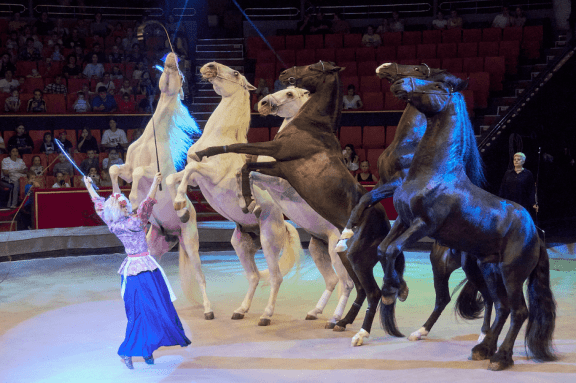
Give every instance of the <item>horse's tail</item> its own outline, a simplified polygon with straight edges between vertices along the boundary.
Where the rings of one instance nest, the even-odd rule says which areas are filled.
[[[278,263],[282,277],[289,273],[297,262],[298,263],[303,252],[299,235],[295,227],[288,222],[284,221],[286,232],[285,240],[282,249],[282,254]],[[267,269],[260,272],[260,280],[269,280],[269,270]]]
[[[550,281],[549,258],[544,243],[540,241],[540,251],[538,263],[530,275],[528,279],[529,316],[525,336],[525,343],[536,361],[552,361],[557,359],[552,346],[552,337],[555,326],[556,310],[556,304],[550,286]]]
[[[484,307],[484,299],[474,284],[465,278],[454,290],[453,294],[457,292],[462,286],[462,289],[456,300],[454,309],[457,314],[464,319],[471,320],[480,318]]]
[[[397,326],[395,315],[396,298],[393,303],[388,305],[381,302],[379,303],[380,319],[381,325],[384,330],[389,334],[398,337],[402,337],[404,336],[400,331]],[[404,272],[405,266],[405,261],[404,254],[405,253],[401,252],[396,259],[395,268],[395,273],[400,277],[402,277]]]

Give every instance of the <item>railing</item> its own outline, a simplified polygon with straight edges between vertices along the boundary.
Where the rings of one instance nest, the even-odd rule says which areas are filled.
[[[162,8],[147,8],[125,7],[112,7],[90,6],[74,6],[52,5],[37,5],[33,10],[38,13],[47,12],[51,15],[68,16],[72,17],[85,16],[92,16],[100,12],[104,18],[139,18],[145,15],[152,17],[160,17],[164,15]]]
[[[0,4],[0,14],[7,14],[12,15],[13,12],[17,12],[22,13],[28,9],[23,5],[21,4]]]
[[[300,13],[299,9],[292,7],[285,7],[283,8],[246,8],[245,12],[249,17],[253,19],[262,18],[293,18],[299,15]]]
[[[196,16],[196,9],[191,7],[186,7],[188,8],[173,8],[171,13],[173,16],[180,17],[191,17]]]
[[[459,14],[483,14],[500,12],[503,5],[508,5],[511,13],[513,13],[514,9],[519,6],[525,11],[530,10],[547,9],[551,9],[553,5],[553,0],[534,0],[536,1],[524,0],[518,1],[510,4],[501,0],[456,0],[452,1],[443,1],[439,3],[438,10],[448,13],[452,10],[457,10]]]

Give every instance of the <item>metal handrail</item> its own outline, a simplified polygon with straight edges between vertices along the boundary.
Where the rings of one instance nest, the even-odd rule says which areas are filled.
[[[246,8],[245,13],[251,18],[276,17],[276,18],[285,17],[295,17],[300,14],[300,10],[294,7],[283,7],[281,8]],[[271,11],[276,13],[267,13]]]
[[[23,9],[18,13],[22,13],[28,9],[23,5],[21,4],[0,4],[0,13],[7,13],[11,14],[17,10],[14,8],[19,8]]]
[[[196,9],[192,7],[188,7],[186,8],[173,8],[171,13],[173,16],[182,17],[191,17],[196,16]],[[178,10],[180,12],[175,12]]]
[[[162,8],[148,8],[126,7],[85,6],[74,6],[52,5],[42,4],[44,5],[37,5],[33,10],[38,13],[47,12],[51,15],[76,16],[92,16],[97,13],[101,13],[103,17],[141,17],[145,15],[153,17],[160,17],[164,15]],[[90,10],[94,10],[91,13]]]
[[[439,3],[438,9],[444,12],[449,12],[455,8],[460,14],[482,14],[500,12],[504,3],[503,1],[485,0],[456,0],[452,1],[444,1]],[[520,6],[523,10],[546,9],[552,8],[553,0],[540,0],[538,1],[522,0],[510,5],[511,12],[515,7]]]
[[[522,94],[519,100],[507,110],[506,114],[500,119],[482,140],[478,146],[481,152],[485,152],[486,148],[491,146],[491,142],[496,140],[497,138],[509,124],[513,123],[513,121],[524,108],[526,108],[527,104],[553,76],[575,53],[576,49],[575,47],[568,47],[553,63],[546,71],[540,73],[537,78],[532,81],[532,85],[526,90]]]
[[[322,6],[315,8],[322,10],[322,13],[327,14],[331,14],[338,13],[344,16],[363,15],[387,15],[391,16],[393,11],[397,11],[403,14],[416,13],[423,13],[428,14],[432,9],[432,5],[428,2],[419,2],[421,3],[397,4],[375,5],[360,5],[338,6]],[[305,10],[310,13],[315,9],[311,7]]]

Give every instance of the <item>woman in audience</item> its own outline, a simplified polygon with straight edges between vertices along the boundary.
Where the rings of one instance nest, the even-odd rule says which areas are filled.
[[[457,11],[452,9],[451,13],[451,17],[449,18],[447,28],[449,29],[458,28],[462,28],[463,26],[463,19],[459,16]]]
[[[360,164],[360,170],[361,171],[356,174],[356,179],[358,182],[375,183],[378,181],[378,177],[370,171],[370,163],[367,161],[362,161]]]
[[[390,32],[399,32],[404,31],[405,25],[404,27],[404,22],[400,17],[399,12],[393,10],[392,14],[392,18],[389,22],[389,28]]]
[[[43,172],[44,169],[41,163],[41,159],[40,156],[34,156],[32,159],[32,164],[30,168],[30,171],[35,172],[33,173],[37,176],[41,176]]]
[[[13,136],[8,140],[7,145],[10,150],[15,147],[17,148],[20,154],[31,154],[34,147],[33,141],[26,131],[24,125],[20,124],[15,128],[16,135]]]
[[[138,63],[135,69],[132,74],[132,79],[137,80],[141,79],[142,75],[145,70],[145,67],[143,62],[138,62]]]
[[[514,14],[512,16],[511,21],[510,19],[511,26],[519,27],[523,27],[525,24],[527,19],[526,18],[521,7],[516,7],[515,10]],[[574,10],[574,13],[576,13],[576,10]]]
[[[8,112],[18,112],[20,108],[21,104],[21,102],[19,98],[19,92],[17,88],[12,91],[12,95],[5,100],[5,111]]]
[[[86,153],[90,150],[94,150],[95,152],[99,154],[98,143],[95,137],[93,137],[90,131],[86,126],[81,131],[79,137],[79,141],[76,152],[82,153]]]
[[[341,14],[338,13],[334,13],[333,18],[331,29],[332,33],[342,33],[346,34],[350,33],[350,29],[351,29],[350,25],[347,21],[343,19]]]
[[[344,148],[343,153],[345,165],[346,165],[349,171],[353,172],[359,169],[359,158],[355,151],[354,146],[353,144],[347,144]]]
[[[43,94],[41,90],[39,89],[35,89],[33,94],[33,98],[28,101],[27,111],[29,112],[38,113],[46,113],[47,111],[46,103],[44,99],[43,98]]]
[[[81,67],[76,64],[77,59],[75,55],[72,54],[68,56],[68,64],[64,66],[62,70],[62,74],[65,78],[69,79],[70,78],[78,78],[82,72]]]
[[[343,98],[343,109],[347,110],[354,109],[358,109],[363,107],[363,104],[359,95],[355,94],[355,86],[352,84],[350,84],[347,89],[347,93]]]
[[[432,25],[433,29],[438,30],[442,30],[447,28],[448,22],[449,21],[444,18],[444,14],[440,11],[438,11],[437,16],[432,22]]]
[[[19,150],[14,146],[9,153],[10,155],[2,160],[2,179],[7,182],[13,185],[11,193],[8,202],[8,207],[12,209],[17,207],[19,193],[20,189],[19,184],[19,179],[22,177],[26,177],[27,168],[24,162],[20,157]]]
[[[52,139],[52,134],[49,132],[45,132],[43,138],[43,143],[42,143],[40,148],[40,152],[45,154],[48,155],[53,153],[57,151],[57,148],[55,144]]]
[[[369,47],[376,48],[380,46],[382,42],[379,34],[375,34],[374,32],[374,28],[371,24],[367,28],[366,32],[363,36],[362,39],[362,43],[365,47]]]

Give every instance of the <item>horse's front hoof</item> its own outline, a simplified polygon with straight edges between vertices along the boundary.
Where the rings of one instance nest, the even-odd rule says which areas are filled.
[[[244,319],[244,314],[238,313],[233,313],[233,315],[231,319],[234,320],[239,320]]]
[[[402,302],[406,301],[407,298],[409,294],[409,289],[406,283],[404,282],[403,282],[398,292],[398,299]]]
[[[325,329],[334,329],[336,326],[336,324],[332,322],[327,322],[325,325]]]
[[[215,317],[213,312],[207,312],[209,313],[204,313],[204,316],[205,320],[213,320]]]
[[[201,162],[201,159],[195,151],[194,153],[193,153],[188,157],[192,160],[197,162]]]
[[[258,326],[269,326],[271,322],[272,321],[268,318],[261,318],[258,323]]]
[[[486,346],[482,344],[478,344],[472,349],[472,353],[470,358],[468,359],[477,361],[489,359],[493,354],[494,356],[494,352],[492,351]]]
[[[490,363],[488,367],[488,370],[495,371],[501,371],[513,366],[514,362],[512,360],[508,361],[500,360],[499,361],[491,362]]]
[[[396,298],[396,294],[391,294],[393,295],[383,295],[381,299],[382,300],[382,304],[386,305],[390,305],[394,304]]]
[[[310,315],[308,314],[305,319],[306,320],[317,320],[318,318],[316,316]]]
[[[179,216],[180,221],[183,223],[187,223],[190,219],[190,213],[188,209],[185,209],[185,211],[183,215]]]
[[[334,325],[333,330],[333,331],[338,332],[343,332],[347,329],[346,328],[338,325]]]

